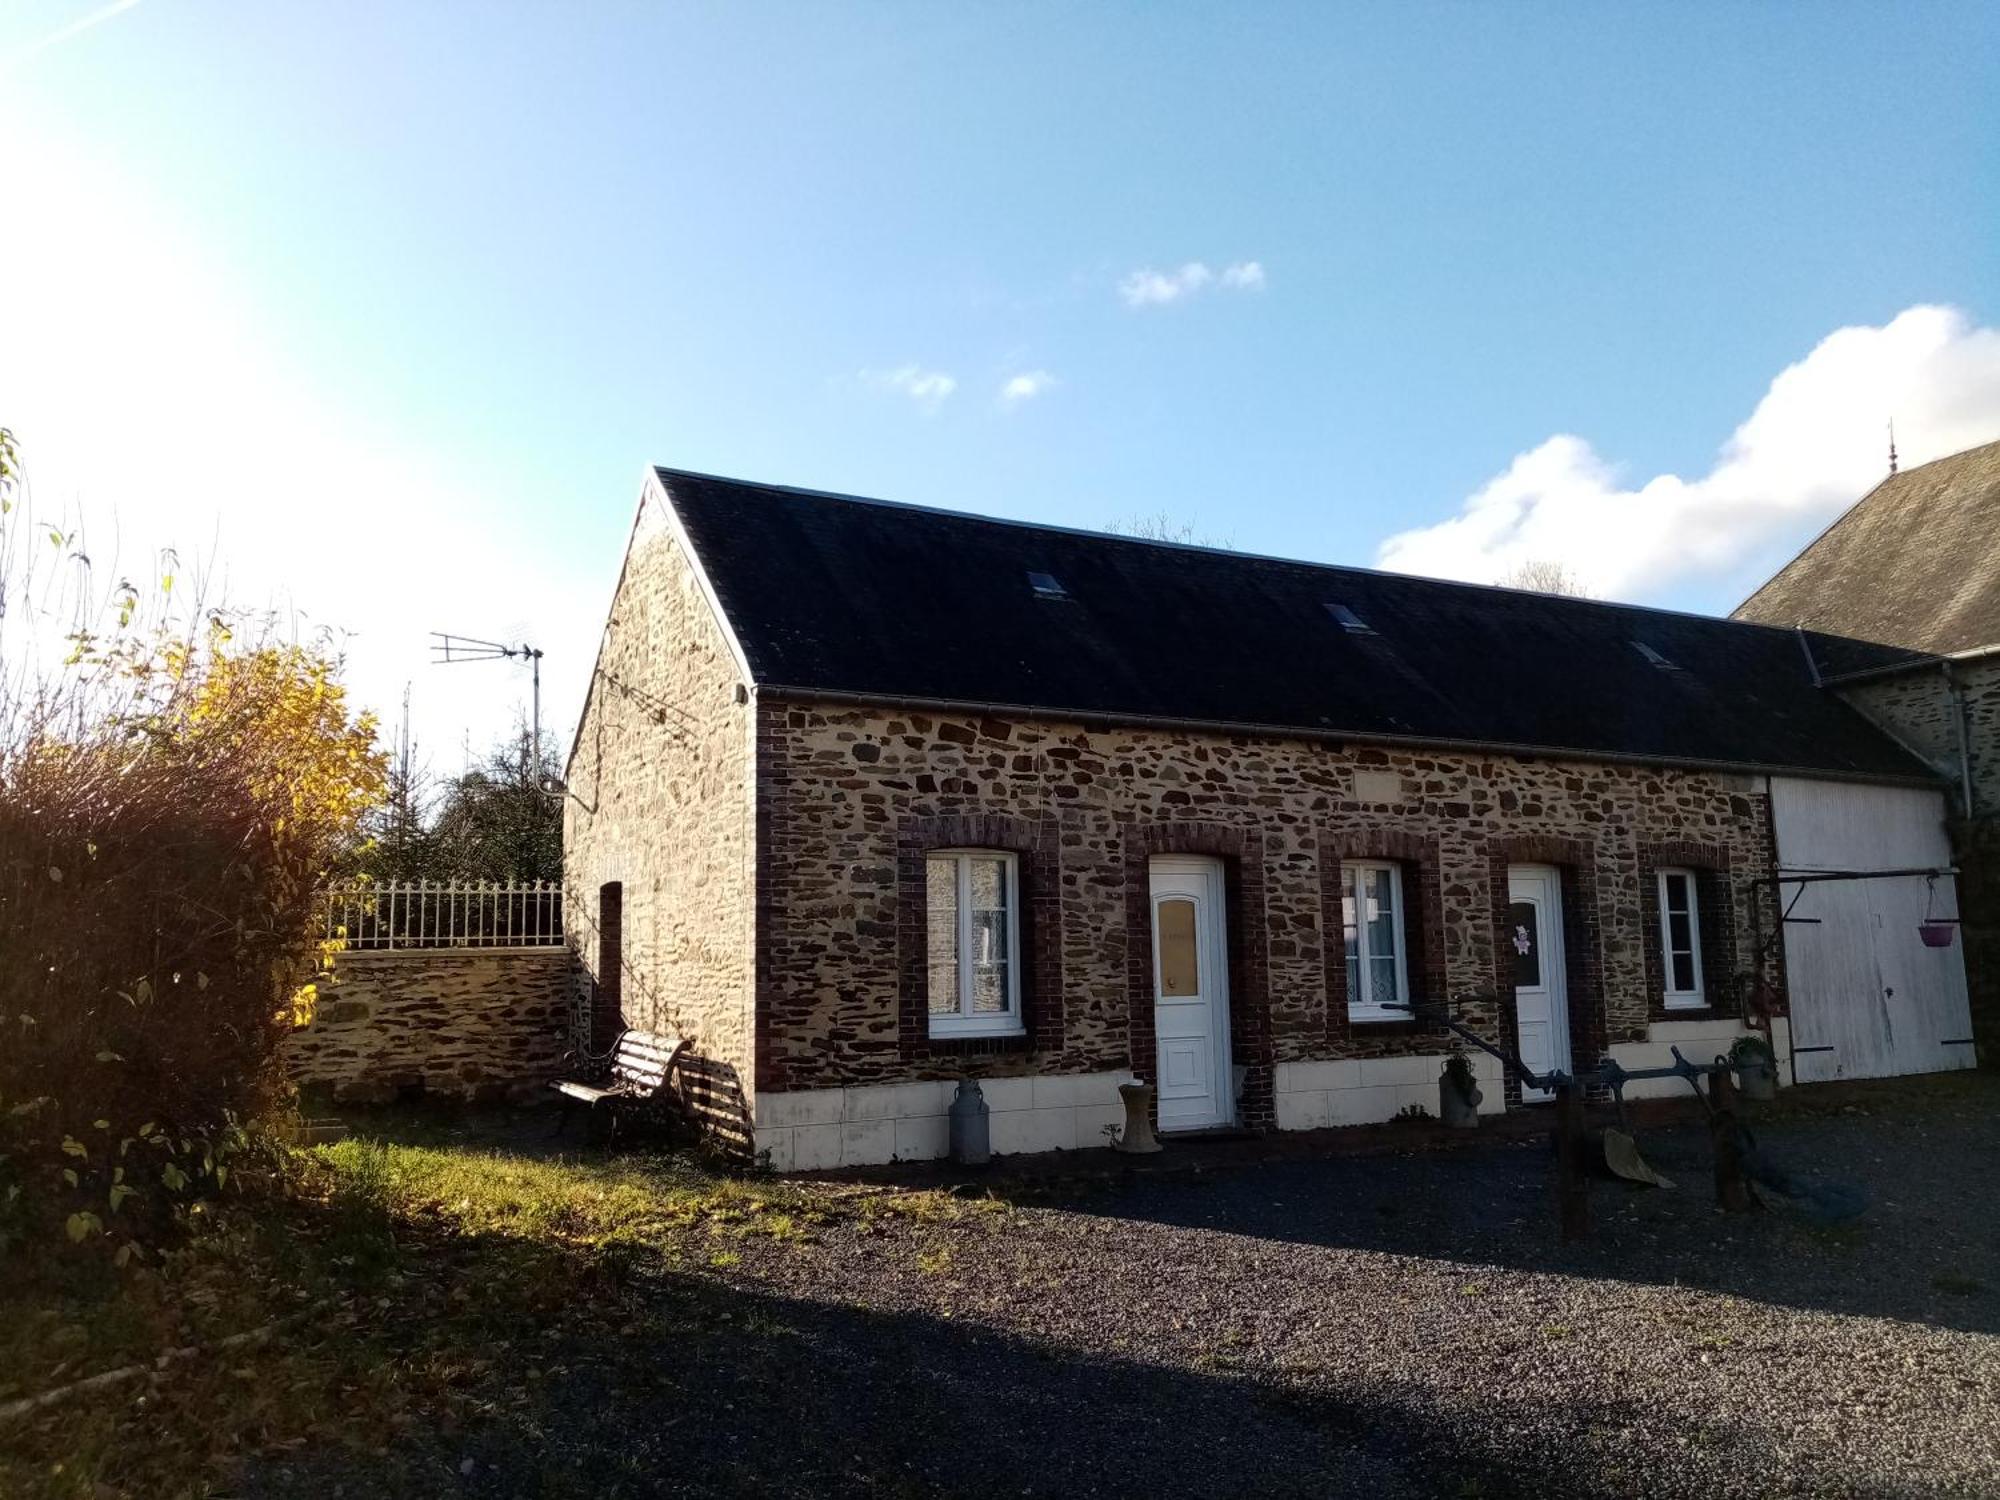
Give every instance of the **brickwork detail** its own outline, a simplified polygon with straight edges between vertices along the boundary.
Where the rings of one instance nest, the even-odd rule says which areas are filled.
[[[1350,1020],[1343,908],[1345,886],[1342,876],[1345,861],[1393,861],[1401,867],[1407,975],[1414,1001],[1432,1004],[1449,1002],[1450,992],[1445,940],[1442,866],[1438,841],[1403,829],[1384,827],[1325,834],[1320,842],[1321,926],[1325,956],[1328,1037],[1343,1046],[1358,1036],[1410,1035],[1428,1031],[1442,1035],[1444,1030],[1413,1019],[1396,1022]]]
[[[1128,823],[1121,828],[1125,900],[1128,1066],[1141,1080],[1157,1080],[1150,861],[1154,855],[1203,855],[1219,858],[1223,864],[1230,1001],[1230,1040],[1233,1065],[1244,1072],[1237,1096],[1238,1120],[1249,1128],[1269,1128],[1275,1123],[1272,1036],[1268,983],[1270,938],[1266,907],[1263,837],[1258,830],[1223,824],[1167,821],[1156,823]]]
[[[897,847],[898,904],[895,930],[901,999],[898,1035],[902,1056],[914,1060],[1060,1048],[1063,1031],[1061,939],[1061,898],[1056,823],[992,815],[909,817],[899,825]],[[1017,1037],[933,1038],[929,1033],[927,948],[928,914],[926,858],[929,851],[955,847],[976,847],[1013,852],[1018,856],[1020,947],[1025,973],[1021,977],[1024,1033]]]
[[[1731,965],[1738,950],[1735,928],[1736,914],[1728,895],[1734,884],[1731,852],[1718,844],[1684,841],[1639,844],[1639,892],[1647,990],[1653,1020],[1666,1021],[1740,1014],[1740,977]],[[1695,872],[1696,919],[1705,1006],[1670,1008],[1665,1004],[1666,978],[1657,872],[1663,867],[1683,867]]]
[[[1488,842],[1492,922],[1493,980],[1481,1002],[1495,1007],[1502,1036],[1517,1036],[1518,1023],[1512,988],[1513,956],[1506,939],[1510,924],[1509,868],[1517,864],[1552,865],[1560,871],[1567,1010],[1572,1060],[1577,1067],[1587,1067],[1606,1052],[1610,1044],[1602,928],[1602,907],[1595,842],[1546,834],[1496,837]],[[1630,923],[1620,925],[1626,958],[1638,957],[1644,946],[1644,932]],[[1520,1080],[1510,1072],[1504,1080],[1509,1105],[1519,1101]],[[1622,1039],[1637,1039],[1637,1035],[1626,1031]]]

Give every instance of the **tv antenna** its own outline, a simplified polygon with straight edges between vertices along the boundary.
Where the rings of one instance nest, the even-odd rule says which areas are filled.
[[[433,664],[455,664],[479,661],[524,659],[530,664],[532,676],[532,736],[533,774],[538,780],[541,776],[540,733],[540,684],[539,671],[543,650],[526,643],[509,644],[466,637],[450,633],[433,631]]]

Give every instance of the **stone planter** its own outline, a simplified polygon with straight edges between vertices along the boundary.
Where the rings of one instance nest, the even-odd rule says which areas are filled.
[[[1154,1091],[1151,1086],[1136,1082],[1119,1086],[1119,1093],[1126,1110],[1126,1120],[1114,1145],[1115,1150],[1129,1154],[1148,1154],[1160,1152],[1163,1148],[1153,1131],[1152,1118]]]

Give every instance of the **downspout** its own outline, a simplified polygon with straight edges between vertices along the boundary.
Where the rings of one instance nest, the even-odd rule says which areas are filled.
[[[1795,635],[1808,667],[1812,685],[1817,689],[1822,688],[1824,684],[1822,675],[1802,624],[1795,624]]]
[[[1948,700],[1951,706],[1958,749],[1962,812],[1969,822],[1975,815],[1970,749],[1969,708],[1963,688],[1954,675],[1951,662],[1946,659],[1940,666]]]

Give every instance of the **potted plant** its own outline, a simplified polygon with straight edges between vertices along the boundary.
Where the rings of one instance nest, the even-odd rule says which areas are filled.
[[[1938,917],[1935,912],[1937,875],[1933,873],[1927,879],[1926,911],[1919,925],[1920,938],[1924,945],[1931,948],[1942,948],[1950,946],[1957,923],[1954,919]]]
[[[1747,1033],[1736,1038],[1730,1049],[1729,1060],[1742,1097],[1748,1100],[1767,1101],[1775,1098],[1777,1077],[1774,1051],[1766,1038],[1756,1033]]]
[[[1478,1106],[1483,1096],[1476,1083],[1469,1060],[1462,1049],[1454,1047],[1439,1078],[1440,1118],[1446,1126],[1453,1128],[1475,1128],[1478,1123]]]
[[[1955,929],[1955,923],[1944,919],[1927,918],[1919,924],[1920,937],[1925,946],[1933,948],[1942,948],[1951,946]]]

